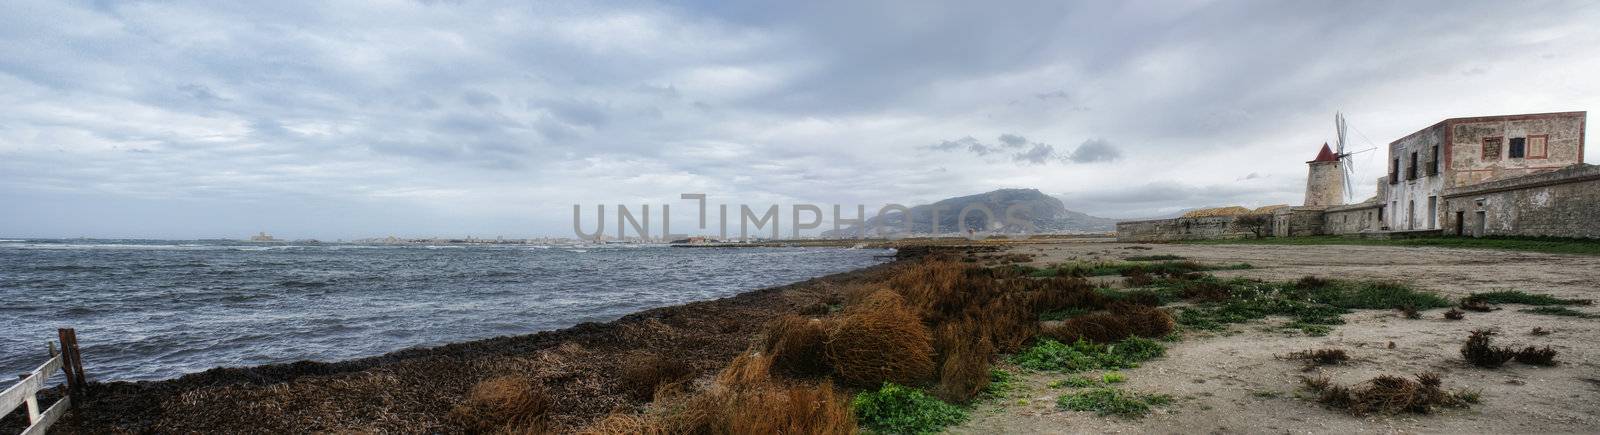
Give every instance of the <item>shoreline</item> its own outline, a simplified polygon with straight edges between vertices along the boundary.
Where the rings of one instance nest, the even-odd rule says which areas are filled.
[[[814,303],[833,286],[876,280],[927,249],[903,249],[895,260],[784,285],[750,290],[728,297],[642,310],[608,322],[587,322],[560,329],[398,350],[380,355],[339,361],[306,361],[238,367],[219,367],[162,380],[90,382],[90,396],[50,430],[63,433],[227,431],[232,432],[324,431],[374,428],[410,432],[436,432],[450,429],[441,419],[475,382],[494,375],[494,366],[521,366],[561,357],[578,360],[563,375],[583,389],[560,397],[584,398],[569,415],[555,415],[557,423],[576,428],[621,406],[638,406],[612,383],[620,372],[616,362],[630,355],[653,350],[680,356],[698,376],[712,374],[758,338],[757,333],[767,321]],[[339,412],[352,420],[300,418],[312,416],[278,408],[272,423],[244,410],[280,399],[304,401],[308,395],[322,393],[329,399],[371,399],[372,392],[339,392],[352,384],[386,383],[382,402],[397,402],[403,406],[332,406],[330,410],[355,407],[365,412]],[[11,415],[0,421],[0,430],[20,430],[27,416]],[[41,392],[40,399],[46,406],[60,397],[57,387]],[[257,403],[241,403],[248,396]]]

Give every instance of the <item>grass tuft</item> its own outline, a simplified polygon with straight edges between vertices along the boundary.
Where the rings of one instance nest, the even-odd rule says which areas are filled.
[[[1556,306],[1541,306],[1533,308],[1518,310],[1521,312],[1536,314],[1567,317],[1586,318],[1596,318],[1600,316],[1586,313],[1566,307]]]
[[[1476,366],[1488,368],[1494,368],[1499,367],[1514,357],[1514,352],[1506,348],[1492,346],[1492,336],[1497,334],[1491,330],[1479,329],[1473,331],[1460,351],[1464,359]]]
[[[1070,345],[1047,339],[1042,340],[1035,346],[1013,357],[1012,362],[1026,369],[1043,371],[1076,372],[1101,369],[1137,368],[1138,363],[1164,355],[1165,349],[1158,343],[1152,340],[1140,338],[1131,338],[1109,345],[1103,345],[1080,340]]]
[[[1335,385],[1326,377],[1311,378],[1303,377],[1302,381],[1306,388],[1319,394],[1318,401],[1328,406],[1356,415],[1364,415],[1372,413],[1392,414],[1407,413],[1429,414],[1441,407],[1452,407],[1461,408],[1479,402],[1479,393],[1472,391],[1461,391],[1447,392],[1442,389],[1442,380],[1438,374],[1429,372],[1417,375],[1414,380],[1392,375],[1381,375],[1353,387]]]
[[[1472,300],[1492,304],[1516,304],[1540,306],[1567,305],[1591,305],[1594,301],[1587,299],[1563,299],[1541,294],[1535,294],[1514,290],[1506,290],[1484,293],[1475,293],[1468,296],[1465,300]]]
[[[1163,405],[1171,402],[1170,396],[1141,394],[1110,387],[1086,389],[1062,395],[1057,399],[1057,404],[1060,409],[1074,411],[1092,411],[1102,416],[1115,416],[1127,418],[1137,418],[1148,414],[1152,405]]]

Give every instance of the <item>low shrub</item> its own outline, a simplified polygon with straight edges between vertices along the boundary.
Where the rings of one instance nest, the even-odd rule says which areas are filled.
[[[1540,306],[1538,307],[1519,310],[1519,312],[1546,315],[1582,318],[1595,318],[1600,316],[1586,313],[1566,307],[1558,306]]]
[[[946,403],[915,390],[891,383],[886,383],[876,390],[858,393],[852,402],[855,415],[860,424],[876,432],[892,434],[927,434],[941,432],[945,427],[963,422],[969,417],[963,408]]]
[[[1072,388],[1084,388],[1098,386],[1100,381],[1099,379],[1083,376],[1073,376],[1068,378],[1051,382],[1050,387],[1053,388],[1067,387]]]
[[[1303,290],[1318,290],[1326,287],[1332,282],[1329,280],[1310,275],[1307,276],[1303,277],[1295,283],[1296,287]]]
[[[1407,305],[1409,306],[1404,306],[1399,309],[1404,317],[1408,319],[1421,319],[1421,314],[1415,307]]]
[[[1465,299],[1460,302],[1459,307],[1464,310],[1478,312],[1489,312],[1495,309],[1486,302],[1481,300]]]
[[[1534,327],[1530,332],[1531,335],[1540,336],[1549,335],[1552,331],[1546,329],[1542,327]]]
[[[1329,348],[1291,352],[1283,358],[1288,359],[1305,361],[1309,365],[1337,365],[1349,360],[1348,354],[1343,349]]]
[[[853,434],[856,430],[856,422],[849,408],[848,398],[836,390],[832,382],[786,381],[771,378],[771,359],[758,353],[743,353],[734,358],[703,391],[674,399],[671,406],[654,408],[643,426],[648,430],[639,433],[780,433]]]
[[[1492,346],[1492,337],[1496,333],[1489,330],[1479,329],[1473,331],[1461,350],[1462,357],[1474,365],[1487,368],[1497,368],[1514,357],[1514,352],[1510,349]]]
[[[1464,320],[1464,312],[1456,308],[1452,308],[1444,313],[1444,318],[1451,320]]]
[[[1535,294],[1514,290],[1507,290],[1484,293],[1473,293],[1464,299],[1493,304],[1516,304],[1542,306],[1561,305],[1591,305],[1594,301],[1586,299],[1563,299],[1541,294]]]
[[[990,369],[989,376],[989,381],[982,394],[982,397],[989,398],[1002,398],[1016,387],[1015,382],[1015,375],[1007,371],[996,369]]]
[[[938,371],[939,379],[935,394],[943,400],[955,403],[967,403],[984,391],[990,381],[990,360],[994,353],[994,349],[986,335],[979,333],[975,323],[970,320],[958,323],[948,323],[941,325],[935,341],[940,357]]]
[[[1544,366],[1553,366],[1557,364],[1554,359],[1558,352],[1547,346],[1540,348],[1529,346],[1515,353],[1513,359],[1520,363]]]
[[[1070,345],[1047,339],[1042,340],[1032,348],[1012,357],[1012,362],[1026,369],[1045,371],[1075,372],[1100,369],[1134,368],[1141,362],[1164,355],[1164,348],[1158,343],[1152,340],[1140,338],[1130,338],[1110,345],[1101,345],[1082,340],[1077,341]]]
[[[1183,260],[1186,258],[1181,256],[1168,254],[1159,254],[1155,255],[1133,256],[1124,258],[1125,261],[1158,261],[1179,260]]]
[[[825,352],[836,376],[846,384],[856,386],[876,385],[885,382],[915,384],[932,377],[935,368],[930,333],[919,317],[904,305],[903,300],[891,291],[879,290],[858,305],[846,310],[829,332]]]
[[[1112,372],[1107,372],[1102,375],[1102,381],[1108,384],[1115,384],[1125,382],[1127,378],[1124,374],[1114,371],[1110,371]]]
[[[554,404],[549,395],[524,376],[510,375],[492,378],[479,382],[472,387],[463,401],[452,408],[446,417],[448,421],[463,428],[467,431],[483,433],[501,431],[535,433],[547,431],[549,423],[547,413]]]
[[[790,315],[775,319],[767,325],[765,333],[765,352],[772,360],[772,371],[780,375],[797,378],[806,378],[824,376],[831,372],[826,353],[826,344],[829,327],[823,320]]]
[[[657,354],[638,354],[627,357],[623,362],[623,369],[620,378],[623,386],[634,400],[650,401],[659,387],[682,380],[692,374],[692,368],[682,361]]]
[[[1151,406],[1170,403],[1171,397],[1163,395],[1151,395],[1128,392],[1117,388],[1106,387],[1086,389],[1062,395],[1057,400],[1058,409],[1075,411],[1092,411],[1102,416],[1109,416],[1113,415],[1126,418],[1136,418],[1148,414]]]
[[[1165,310],[1143,305],[1119,304],[1110,312],[1089,314],[1070,318],[1062,324],[1040,331],[1045,335],[1058,341],[1071,342],[1079,340],[1086,340],[1098,343],[1109,343],[1119,341],[1129,337],[1161,337],[1171,332],[1175,324],[1174,319]]]
[[[1319,394],[1318,401],[1328,406],[1356,415],[1363,415],[1371,413],[1397,414],[1406,412],[1424,414],[1431,413],[1439,407],[1465,407],[1478,401],[1478,393],[1468,391],[1444,392],[1441,378],[1435,373],[1424,373],[1416,376],[1416,380],[1390,375],[1381,375],[1354,387],[1335,385],[1327,377],[1311,378],[1302,378],[1304,385],[1309,389]]]

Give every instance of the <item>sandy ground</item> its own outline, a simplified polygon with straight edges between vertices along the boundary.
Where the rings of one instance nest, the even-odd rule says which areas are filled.
[[[951,430],[955,433],[1082,433],[1087,432],[1202,433],[1600,433],[1600,326],[1600,319],[1560,317],[1516,312],[1525,306],[1507,305],[1491,313],[1468,313],[1464,321],[1448,321],[1441,316],[1445,309],[1425,311],[1421,320],[1407,320],[1394,311],[1357,310],[1325,337],[1311,337],[1268,328],[1284,318],[1233,326],[1223,334],[1188,333],[1181,342],[1169,344],[1168,356],[1125,371],[1125,389],[1172,395],[1175,400],[1142,419],[1123,419],[1055,409],[1055,398],[1068,390],[1048,388],[1049,381],[1068,377],[1058,373],[1028,373],[1011,397],[978,406],[969,422]],[[1250,263],[1257,268],[1216,274],[1285,281],[1311,275],[1329,278],[1398,280],[1453,297],[1492,290],[1515,289],[1567,298],[1600,299],[1600,258],[1469,249],[1353,246],[1142,245],[1082,242],[1018,246],[1013,251],[1036,254],[1036,266],[1075,259],[1115,259],[1137,255],[1172,254],[1207,263]],[[1432,415],[1352,416],[1322,407],[1300,388],[1299,378],[1306,373],[1301,363],[1274,358],[1293,351],[1328,347],[1344,348],[1353,358],[1349,363],[1320,370],[1341,384],[1353,384],[1380,374],[1411,375],[1429,370],[1443,374],[1445,388],[1482,390],[1482,403],[1469,409],[1451,409]],[[1560,352],[1556,368],[1511,363],[1499,369],[1476,368],[1464,362],[1458,352],[1470,329],[1499,329],[1496,345],[1550,346]],[[1538,337],[1529,333],[1536,325],[1555,332]],[[1579,306],[1580,311],[1600,315],[1598,307]]]

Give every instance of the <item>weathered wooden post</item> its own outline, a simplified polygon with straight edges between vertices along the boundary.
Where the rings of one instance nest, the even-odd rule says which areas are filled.
[[[83,371],[81,356],[74,328],[59,328],[58,335],[62,348],[63,363],[62,368],[65,373],[70,395],[82,398],[86,389],[86,377]],[[73,406],[77,405],[80,401],[74,401]]]

